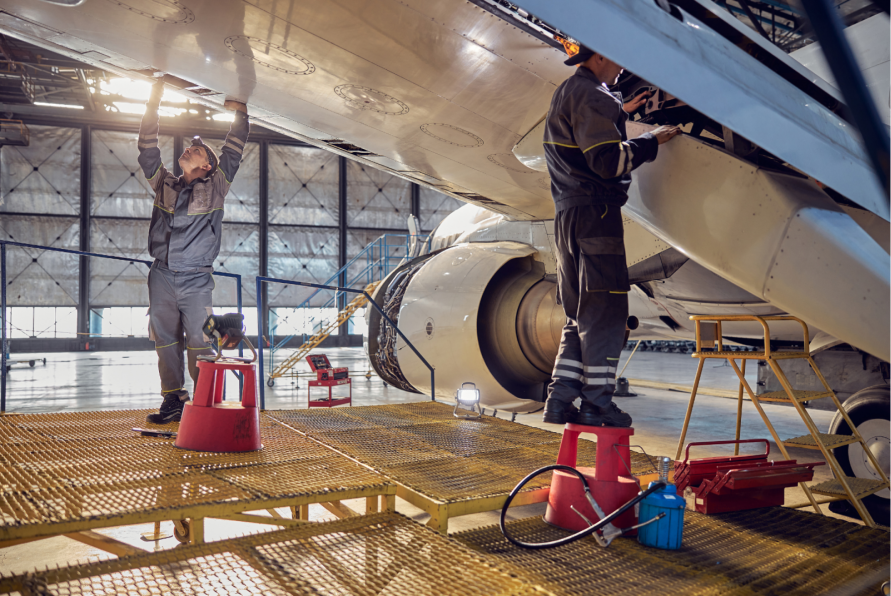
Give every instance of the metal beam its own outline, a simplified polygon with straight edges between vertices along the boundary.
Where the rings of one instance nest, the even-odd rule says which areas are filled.
[[[347,244],[348,230],[347,216],[348,210],[348,161],[346,157],[338,156],[338,191],[339,207],[338,211],[339,245],[339,255],[338,268],[344,267],[348,260]],[[344,310],[346,303],[346,295],[342,294],[338,297],[337,304],[338,311]],[[345,287],[347,282],[346,272],[342,272],[338,281],[338,286]],[[340,325],[338,335],[344,337],[348,335],[348,326]]]
[[[92,95],[84,73],[83,69],[77,69],[77,74],[82,86],[83,91],[86,97],[85,106],[91,111],[95,113],[96,109],[92,99]]]
[[[415,183],[411,183],[411,215],[416,216],[420,221],[420,186]]]
[[[268,247],[269,241],[268,190],[269,186],[268,157],[269,142],[265,140],[259,142],[259,275],[268,276]],[[264,322],[264,326],[269,325],[269,312],[268,291],[267,284],[261,285],[263,312],[258,314]]]
[[[81,157],[80,178],[81,176],[79,230],[80,234],[79,251],[90,252],[91,248],[90,236],[91,222],[90,204],[91,186],[91,136],[92,130],[90,125],[81,127]],[[82,349],[88,349],[89,345],[90,317],[90,306],[89,302],[90,290],[90,258],[85,256],[79,256],[79,276],[77,318],[77,332],[82,341],[78,342]]]
[[[183,172],[181,166],[179,165],[178,158],[183,154],[184,148],[184,140],[182,134],[175,134],[173,138],[173,170],[174,176],[181,176]]]
[[[891,182],[889,182],[889,139],[886,128],[879,116],[875,103],[867,89],[865,81],[843,31],[843,26],[835,7],[830,0],[814,0],[803,3],[808,17],[821,45],[823,54],[830,66],[834,77],[845,98],[845,102],[861,135],[865,149],[875,172],[884,188],[886,195],[891,191]]]

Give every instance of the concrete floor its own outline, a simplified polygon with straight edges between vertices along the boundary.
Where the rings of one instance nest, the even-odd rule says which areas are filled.
[[[17,359],[46,356],[47,364],[38,363],[34,368],[15,364],[8,378],[6,411],[28,413],[91,410],[155,408],[161,403],[155,357],[153,352],[104,352],[12,356]],[[638,397],[615,400],[634,417],[634,444],[639,445],[650,455],[674,457],[689,395],[685,392],[633,387]],[[0,550],[0,574],[18,573],[45,566],[111,558],[109,554],[63,537],[59,537]],[[733,439],[735,429],[736,400],[702,395],[698,396],[686,442]],[[692,384],[697,362],[688,355],[644,352],[635,355],[624,376],[687,385]],[[369,378],[354,378],[353,397],[355,407],[422,401],[429,398],[388,387],[376,376]],[[306,408],[307,401],[305,380],[296,391],[290,379],[278,379],[274,388],[266,387],[266,409]],[[104,529],[100,532],[146,550],[161,550],[179,545],[173,537],[157,542],[144,542],[139,535],[152,529],[151,525]],[[764,405],[781,438],[804,435],[807,431],[793,408],[779,405]],[[208,541],[269,530],[271,526],[208,519],[205,527]],[[738,383],[731,367],[706,364],[701,385],[707,388],[736,389]],[[360,347],[326,350],[334,366],[349,366],[352,371],[368,371],[368,361]],[[741,438],[771,438],[751,403],[745,403]],[[498,511],[451,519],[450,532],[497,523]],[[560,428],[541,423],[541,413],[518,415],[516,422],[555,431]],[[544,513],[544,503],[513,509],[508,518],[521,518]],[[425,521],[428,515],[399,499],[396,510],[419,521]],[[832,418],[832,412],[811,410],[812,417],[824,433]],[[791,456],[801,461],[823,461],[818,451],[793,450]],[[703,447],[693,456],[706,456],[733,452],[728,447]],[[791,504],[806,500],[798,487],[787,490],[786,502]],[[313,519],[333,519],[332,515],[318,505],[310,507]],[[826,465],[816,468],[815,481],[831,478]],[[227,385],[227,397],[236,400],[237,382]],[[771,460],[783,457],[771,442]],[[357,501],[353,507],[361,512],[365,501]],[[754,384],[755,372],[750,370],[746,377]],[[172,522],[163,523],[164,530],[172,532]],[[510,417],[499,411],[498,417]]]

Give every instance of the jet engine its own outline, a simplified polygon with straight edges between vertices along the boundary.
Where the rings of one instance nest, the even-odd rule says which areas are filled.
[[[564,318],[562,309],[556,302],[556,284],[533,246],[511,241],[462,243],[415,259],[402,265],[378,286],[373,298],[426,359],[436,365],[436,396],[452,397],[457,387],[443,385],[445,381],[474,382],[479,389],[484,406],[506,411],[523,412],[540,409],[560,341]],[[374,309],[369,309],[368,351],[373,365],[384,381],[403,390],[430,393],[430,371]]]

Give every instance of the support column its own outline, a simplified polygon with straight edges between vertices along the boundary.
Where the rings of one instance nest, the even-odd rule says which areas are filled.
[[[268,158],[269,142],[264,140],[259,142],[259,275],[268,277],[268,234],[269,230],[268,217],[268,191],[269,183]],[[258,314],[263,322],[268,337],[269,321],[268,285],[263,283],[261,287],[263,312]],[[258,343],[262,342],[262,338],[258,338]]]
[[[339,254],[338,267],[343,268],[347,262],[347,228],[348,198],[347,194],[348,180],[347,174],[348,162],[347,158],[340,156],[338,162],[339,166],[338,175],[338,189],[339,203],[338,216],[339,238]],[[341,339],[341,345],[346,345],[348,333],[348,323],[340,326],[338,335]],[[347,302],[345,294],[340,294],[337,301],[337,307],[339,311],[345,308]],[[345,287],[347,282],[347,273],[343,271],[337,280],[338,286]]]
[[[415,183],[411,183],[411,214],[418,218],[420,221],[420,186]]]
[[[178,162],[179,157],[181,156],[184,150],[184,144],[183,137],[180,133],[173,136],[173,172],[174,176],[178,176],[182,175],[182,170]]]
[[[91,248],[90,236],[91,224],[90,200],[91,190],[91,125],[86,125],[81,128],[81,160],[80,175],[81,181],[80,194],[79,251],[89,252]],[[90,347],[90,306],[89,302],[90,290],[90,257],[79,256],[79,278],[77,316],[78,349],[87,351]]]

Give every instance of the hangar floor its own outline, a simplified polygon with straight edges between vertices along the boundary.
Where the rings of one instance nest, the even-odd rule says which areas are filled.
[[[159,403],[154,353],[128,352],[124,353],[81,353],[47,354],[47,365],[39,363],[33,368],[16,364],[8,379],[8,411],[22,413],[151,408]],[[634,443],[643,447],[649,455],[674,455],[689,395],[683,392],[635,387],[636,397],[617,400],[635,419]],[[39,561],[40,566],[109,558],[106,552],[60,537],[0,550],[0,574],[27,572]],[[719,440],[733,438],[736,400],[702,395],[697,401],[687,441]],[[637,353],[625,374],[629,377],[686,385],[692,383],[697,362],[685,354]],[[353,403],[357,406],[378,405],[424,401],[426,397],[386,387],[376,375],[367,380],[360,376],[354,379]],[[306,408],[306,383],[295,391],[289,379],[280,379],[274,388],[266,388],[267,410]],[[150,530],[150,525],[101,530],[108,535],[147,551],[174,548],[178,544],[173,537],[156,543],[142,542],[139,533]],[[765,405],[766,410],[781,436],[796,436],[803,433],[803,426],[793,409],[778,405]],[[241,522],[209,520],[206,527],[207,541],[262,531],[268,528]],[[348,366],[354,371],[365,371],[369,366],[361,348],[345,348],[326,351],[335,366]],[[721,389],[736,389],[736,380],[731,367],[715,366],[706,370],[702,386]],[[449,529],[452,533],[477,528],[497,521],[497,512],[488,512],[453,519]],[[742,435],[745,439],[769,436],[754,408],[750,405],[744,409]],[[399,499],[396,510],[423,522],[428,514]],[[542,513],[544,504],[513,508],[511,518],[518,519]],[[516,422],[550,430],[559,430],[541,423],[540,413],[517,416]],[[833,416],[829,412],[811,411],[815,421],[824,430]],[[798,503],[805,500],[800,488],[787,489],[786,503]],[[815,451],[793,450],[792,456],[801,461],[815,461]],[[314,505],[310,512],[313,519],[334,519],[333,515]],[[829,479],[829,473],[824,465],[816,469],[815,480]],[[230,398],[235,398],[236,384],[227,387]],[[702,455],[718,452],[719,448],[703,449]]]

